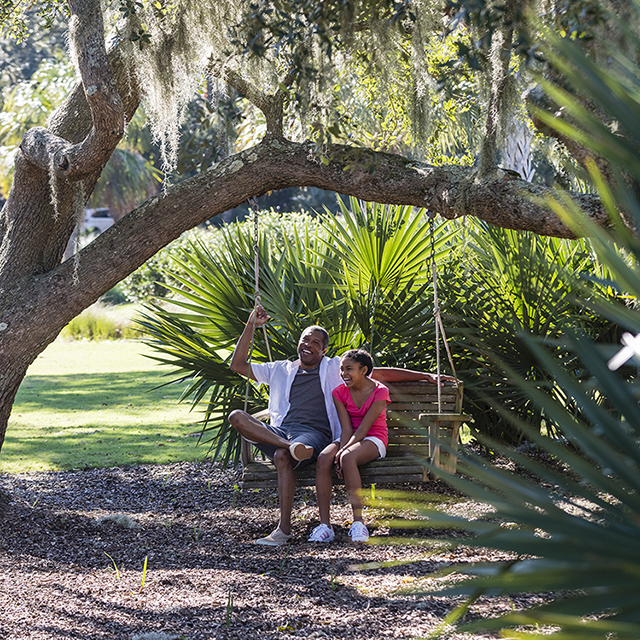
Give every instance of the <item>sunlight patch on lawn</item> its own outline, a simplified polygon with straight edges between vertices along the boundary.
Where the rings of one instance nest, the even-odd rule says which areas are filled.
[[[189,404],[178,404],[180,389],[174,386],[155,388],[168,381],[162,376],[167,371],[142,354],[151,352],[146,346],[136,341],[74,342],[57,340],[32,365],[18,393],[0,457],[0,472],[13,473],[32,471],[114,466],[147,463],[165,463],[186,460],[200,460],[207,454],[207,446],[196,447],[198,426],[194,424],[200,417],[199,412],[189,413]]]

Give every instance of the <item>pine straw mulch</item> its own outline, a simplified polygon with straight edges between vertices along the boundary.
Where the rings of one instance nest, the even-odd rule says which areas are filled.
[[[234,473],[209,465],[181,464],[0,476],[0,638],[11,640],[109,639],[128,640],[278,639],[294,637],[380,639],[428,636],[459,599],[414,595],[408,591],[423,576],[453,564],[500,558],[495,553],[461,548],[453,552],[416,546],[416,531],[372,527],[378,545],[353,545],[347,537],[349,512],[342,488],[337,488],[333,518],[338,523],[336,541],[325,546],[305,541],[318,520],[313,489],[296,489],[293,544],[275,549],[253,545],[253,541],[273,530],[277,517],[277,496],[272,490],[238,492]],[[471,618],[508,611],[540,600],[532,595],[527,601],[515,599],[480,600],[469,614]],[[447,508],[464,513],[482,514],[481,506],[460,498],[451,500]],[[455,496],[443,483],[435,482],[406,488]],[[362,570],[357,565],[411,559],[413,563]],[[406,545],[384,544],[390,536],[404,536]],[[449,537],[457,534],[422,530],[421,534]],[[492,635],[458,635],[453,638],[484,638]]]

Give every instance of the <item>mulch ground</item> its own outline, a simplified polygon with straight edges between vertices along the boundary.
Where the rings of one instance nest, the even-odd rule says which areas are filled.
[[[132,640],[277,639],[296,637],[377,639],[425,637],[434,631],[459,600],[411,593],[438,582],[428,576],[451,565],[501,558],[491,552],[419,544],[418,536],[438,535],[444,543],[456,533],[370,527],[377,545],[353,545],[347,537],[349,513],[342,488],[337,488],[333,516],[336,523],[336,541],[325,545],[305,541],[318,520],[313,489],[297,489],[294,511],[294,537],[290,545],[274,549],[254,545],[254,540],[272,531],[277,520],[277,496],[273,490],[238,491],[234,473],[209,465],[183,464],[0,476],[0,638],[7,640],[114,639]],[[471,610],[470,618],[508,611],[537,600],[533,595],[527,602],[511,599],[480,600]],[[447,507],[460,513],[482,514],[482,506],[459,498]],[[405,488],[454,496],[444,484],[435,481],[425,486]],[[492,635],[456,634],[453,638],[486,638]],[[390,544],[390,537],[402,536],[402,544]]]

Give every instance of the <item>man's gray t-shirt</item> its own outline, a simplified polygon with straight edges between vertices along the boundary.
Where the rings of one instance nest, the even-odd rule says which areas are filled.
[[[290,408],[283,421],[282,426],[289,424],[299,424],[307,426],[319,431],[331,437],[331,430],[327,413],[324,395],[320,384],[319,366],[313,369],[298,369],[291,387],[289,397]]]

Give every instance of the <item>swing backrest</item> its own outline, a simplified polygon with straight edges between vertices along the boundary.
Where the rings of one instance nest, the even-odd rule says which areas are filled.
[[[441,389],[441,403],[439,412],[437,389],[435,385],[426,381],[416,381],[412,382],[392,383],[385,384],[389,388],[391,401],[387,407],[387,422],[389,429],[389,438],[388,457],[402,457],[410,454],[420,458],[429,458],[429,445],[424,433],[419,427],[425,423],[419,419],[421,414],[460,414],[462,410],[463,389],[461,383],[457,384],[445,380]]]

